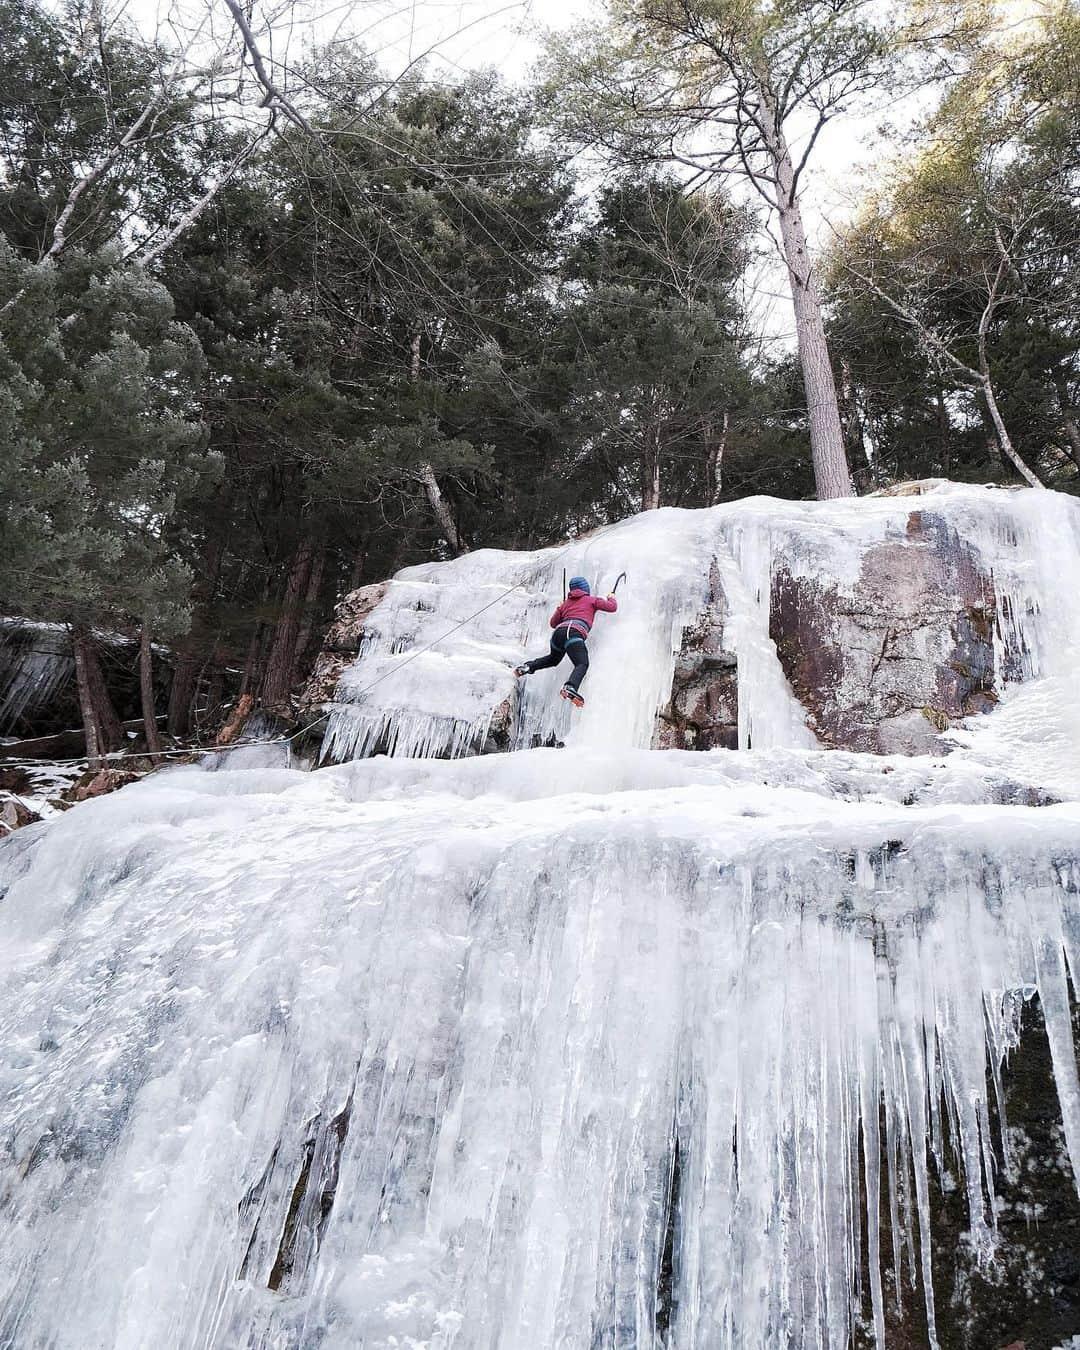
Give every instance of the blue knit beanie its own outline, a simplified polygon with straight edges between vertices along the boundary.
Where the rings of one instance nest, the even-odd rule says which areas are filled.
[[[590,593],[590,587],[586,578],[579,576],[570,578],[569,586],[569,590],[580,590],[588,594]]]

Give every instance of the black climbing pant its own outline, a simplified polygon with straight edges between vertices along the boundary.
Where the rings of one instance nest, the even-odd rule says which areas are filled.
[[[558,666],[564,657],[568,656],[573,664],[573,670],[566,682],[567,686],[577,691],[588,670],[589,660],[586,640],[575,630],[568,631],[565,627],[559,627],[552,635],[549,654],[545,657],[530,660],[527,664],[531,672]]]

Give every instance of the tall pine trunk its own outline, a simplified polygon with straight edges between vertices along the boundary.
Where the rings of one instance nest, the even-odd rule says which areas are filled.
[[[201,660],[190,635],[184,642],[178,654],[171,683],[167,708],[166,728],[169,735],[178,738],[186,737],[190,733],[192,704]]]
[[[424,489],[430,508],[449,547],[454,556],[460,556],[468,551],[459,529],[454,512],[439,486],[433,466],[426,462],[419,465],[418,476]]]
[[[718,434],[715,424],[710,423],[706,429],[707,460],[706,465],[706,486],[707,504],[711,506],[718,503],[722,494],[723,463],[730,420],[730,411],[725,408]]]
[[[807,402],[812,457],[817,497],[822,500],[856,495],[846,457],[842,422],[825,333],[820,293],[809,255],[798,196],[796,176],[787,140],[765,82],[759,89],[763,128],[775,176],[776,201],[784,257],[790,279],[799,357]]]
[[[322,544],[316,552],[310,568],[309,578],[305,596],[296,645],[293,678],[294,685],[298,683],[303,672],[305,655],[310,644],[316,620],[326,558],[326,546]]]
[[[659,429],[655,420],[650,420],[644,428],[643,438],[641,474],[641,511],[657,510],[661,502]]]
[[[192,626],[180,645],[169,691],[166,727],[169,736],[184,738],[191,733],[192,709],[199,673],[205,659],[204,607],[214,598],[224,552],[223,541],[217,540],[207,547],[204,558],[204,571],[193,587],[194,614]]]
[[[468,549],[460,530],[454,510],[442,491],[433,466],[430,462],[422,462],[418,467],[417,476],[423,488],[433,515],[445,540],[454,556],[462,556]],[[420,374],[422,333],[419,329],[413,335],[410,344],[410,379],[414,385],[419,381]]]
[[[150,628],[144,619],[140,633],[140,647],[139,664],[141,707],[147,751],[153,756],[159,755],[162,747],[157,721],[153,680],[153,654]]]
[[[264,707],[283,711],[287,709],[292,688],[298,641],[304,600],[311,571],[314,549],[310,536],[303,535],[294,553],[278,618],[275,626],[261,691],[261,701]]]
[[[84,625],[74,625],[70,631],[76,670],[77,691],[85,735],[88,767],[96,770],[105,767],[107,754],[120,749],[122,745],[122,728],[108,691],[97,650],[89,631]]]
[[[367,562],[368,550],[368,539],[366,535],[360,545],[354,553],[347,586],[347,593],[357,589],[360,585]]]
[[[943,475],[948,477],[951,469],[951,425],[945,401],[944,391],[939,385],[936,395],[936,403],[941,466]]]
[[[861,491],[867,491],[881,486],[883,480],[880,468],[876,461],[859,404],[858,393],[850,363],[845,357],[840,360],[840,398],[846,450],[849,467],[853,464],[852,475]]]

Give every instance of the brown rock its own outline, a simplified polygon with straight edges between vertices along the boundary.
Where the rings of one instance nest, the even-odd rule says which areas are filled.
[[[913,510],[904,535],[898,534],[864,553],[858,579],[850,589],[779,566],[773,573],[769,630],[790,685],[808,713],[808,723],[826,746],[879,753],[923,753],[948,748],[938,737],[955,720],[992,708],[996,702],[995,677],[1010,672],[996,672],[993,636],[997,621],[995,589],[977,554],[940,515],[928,510]]]
[[[14,796],[2,796],[0,800],[0,838],[25,825],[39,821],[42,818]]]
[[[497,707],[492,715],[487,734],[480,753],[500,753],[510,749],[515,724],[516,710],[516,697],[507,697]]]
[[[20,766],[11,766],[9,767],[0,767],[0,792],[24,795],[30,792],[32,788],[32,778],[26,769]]]
[[[336,608],[334,621],[327,634],[311,674],[301,693],[300,702],[302,714],[309,714],[333,699],[338,681],[343,671],[358,656],[365,634],[365,626],[367,619],[386,594],[390,581],[382,581],[358,589],[347,594]]]
[[[670,700],[659,712],[653,746],[662,749],[738,749],[738,678],[736,656],[724,646],[724,630],[729,611],[718,570],[714,565],[710,575],[710,595],[705,607],[695,623],[684,630],[682,646],[676,660]]]
[[[77,780],[65,795],[71,801],[80,802],[108,794],[139,779],[140,775],[131,771],[117,768],[110,768],[98,771],[89,771]]]

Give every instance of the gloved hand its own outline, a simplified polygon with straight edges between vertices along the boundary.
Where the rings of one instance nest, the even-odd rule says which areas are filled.
[[[614,592],[610,592],[606,597],[608,600],[612,600],[616,598]]]

